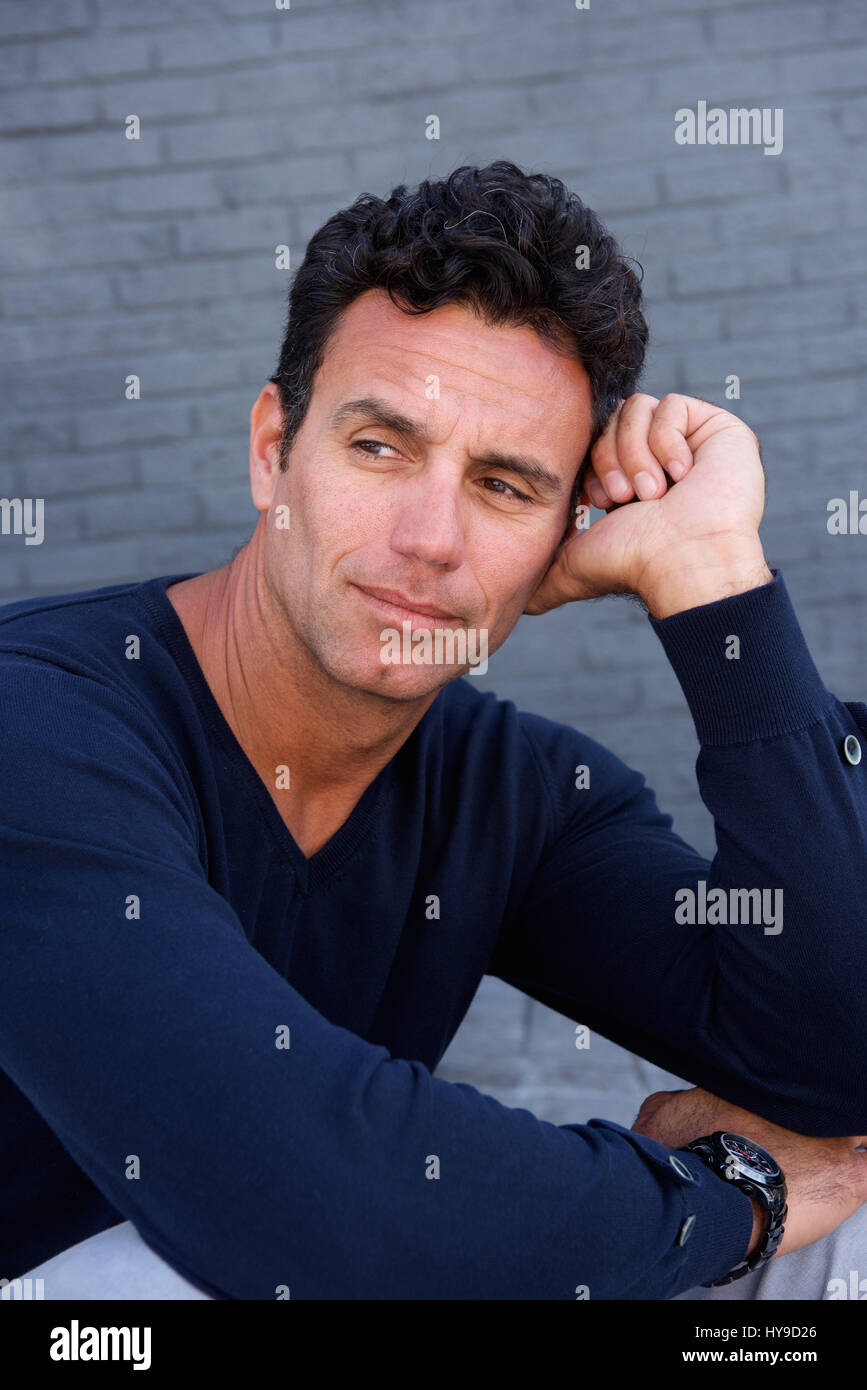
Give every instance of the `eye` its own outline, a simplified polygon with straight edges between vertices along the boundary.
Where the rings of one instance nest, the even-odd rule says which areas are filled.
[[[363,440],[354,441],[351,447],[359,449],[369,457],[381,458],[381,455],[369,453],[365,446],[369,446],[373,449],[391,449],[397,452],[395,446],[391,446],[379,441],[368,439],[361,439]]]
[[[519,491],[511,485],[498,478],[483,478],[482,483],[496,485],[496,491],[500,488],[507,489],[499,495],[508,496],[522,502],[532,503],[533,499]]]
[[[484,485],[491,485],[492,489],[502,496],[523,503],[532,504],[534,499],[523,493],[500,478],[490,477],[481,480]],[[396,447],[374,439],[361,439],[352,442],[351,448],[360,450],[366,457],[380,458],[385,456],[373,451],[386,450],[391,450],[393,454],[400,455]]]

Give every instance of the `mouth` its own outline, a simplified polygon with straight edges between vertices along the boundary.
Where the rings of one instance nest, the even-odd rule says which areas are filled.
[[[425,619],[461,625],[463,620],[457,615],[428,604],[421,603],[393,590],[369,587],[354,584],[353,587],[358,591],[371,607],[394,622],[402,623],[408,621],[423,627]]]

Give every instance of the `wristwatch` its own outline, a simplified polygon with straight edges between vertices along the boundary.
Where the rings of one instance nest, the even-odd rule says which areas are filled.
[[[724,1285],[752,1271],[774,1255],[782,1238],[787,1210],[787,1186],[780,1167],[768,1152],[746,1137],[732,1132],[718,1131],[679,1147],[698,1154],[713,1172],[763,1203],[768,1215],[764,1239],[751,1257],[722,1278],[706,1283],[701,1287],[714,1287]]]

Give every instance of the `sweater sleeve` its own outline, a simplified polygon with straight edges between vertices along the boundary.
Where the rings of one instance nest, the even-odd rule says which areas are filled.
[[[460,1083],[449,1083],[326,1020],[251,946],[231,905],[210,886],[202,864],[194,788],[149,712],[119,690],[53,662],[0,653],[0,700],[6,714],[0,772],[0,1063],[105,1198],[169,1264],[206,1293],[226,1299],[311,1298],[664,1298],[724,1273],[744,1257],[753,1221],[749,1200],[685,1153],[680,1174],[663,1146],[609,1123],[557,1127]],[[687,1218],[698,1211],[702,1219],[689,1241],[678,1241]]]
[[[867,758],[858,758],[867,733],[867,705],[841,702],[826,689],[813,663],[779,571],[767,585],[658,620],[650,619],[687,698],[700,744],[696,767],[700,796],[714,818],[717,852],[709,862],[675,834],[643,777],[589,737],[556,743],[540,721],[528,720],[529,736],[547,783],[569,789],[557,799],[558,828],[516,916],[498,942],[489,970],[553,1008],[698,1086],[791,1130],[818,1136],[863,1134],[867,1128],[867,1093],[863,1081],[867,1048]],[[590,785],[577,790],[573,767],[586,765]]]

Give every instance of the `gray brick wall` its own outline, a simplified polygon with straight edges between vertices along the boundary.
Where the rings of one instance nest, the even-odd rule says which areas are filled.
[[[827,499],[865,486],[863,420],[867,324],[865,141],[867,134],[867,23],[862,0],[764,0],[724,5],[711,0],[592,0],[590,10],[518,0],[294,0],[287,12],[264,0],[64,0],[38,5],[0,2],[0,148],[3,274],[0,297],[3,398],[0,494],[46,498],[46,540],[40,548],[0,535],[0,601],[222,564],[251,532],[256,516],[247,488],[248,409],[277,358],[288,275],[274,268],[274,245],[288,242],[296,265],[315,226],[355,195],[498,157],[557,173],[594,206],[644,268],[653,343],[645,386],[721,399],[726,375],[741,376],[741,401],[732,404],[761,435],[769,483],[764,541],[770,564],[782,568],[822,675],[841,699],[865,698],[865,538],[827,535]],[[682,835],[712,855],[712,823],[696,792],[694,731],[678,685],[644,616],[633,604],[608,600],[521,622],[482,683],[528,708],[579,725],[643,771]],[[641,1096],[666,1078],[602,1039],[576,1051],[573,1025],[492,981],[483,985],[440,1073],[463,1078],[557,1122],[604,1114],[630,1122]],[[684,147],[674,144],[674,110],[707,104],[784,108],[784,153],[769,158],[757,147]],[[130,371],[141,375],[142,400],[125,402],[122,383]],[[141,117],[142,139],[126,141],[122,122],[131,112]],[[440,116],[441,140],[425,139],[425,117]]]

